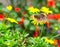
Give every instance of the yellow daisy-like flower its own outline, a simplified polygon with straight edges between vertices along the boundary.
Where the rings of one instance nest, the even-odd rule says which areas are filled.
[[[5,8],[10,11],[12,10],[12,6],[10,5]]]
[[[30,7],[28,8],[29,12],[36,13],[40,12],[40,10],[38,8]]]
[[[13,22],[18,24],[19,23],[15,20],[11,18],[6,18],[6,20],[7,20],[13,23]]]
[[[37,19],[34,19],[31,23],[35,24],[33,25],[38,25],[38,23]]]
[[[47,20],[46,21],[46,16],[44,14],[40,14],[36,15],[35,14],[31,16],[30,19],[31,20],[32,20],[31,24],[32,23],[35,25],[41,24],[39,25],[45,24]]]
[[[46,14],[51,13],[53,12],[48,9],[50,8],[44,7],[43,7],[39,10]]]
[[[46,36],[45,41],[45,42],[50,44],[54,44],[54,41],[53,40],[49,40]]]
[[[50,45],[51,44],[54,44],[54,41],[53,40],[49,40]]]
[[[45,42],[49,41],[48,40],[47,36],[45,39]]]
[[[37,20],[34,16],[33,14],[30,18],[30,20],[34,20],[30,23],[33,23],[34,25],[38,25],[38,21]]]

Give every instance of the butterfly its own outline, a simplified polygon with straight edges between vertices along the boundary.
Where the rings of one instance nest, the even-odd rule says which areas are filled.
[[[45,20],[47,15],[43,14],[37,14],[33,16],[38,20]]]

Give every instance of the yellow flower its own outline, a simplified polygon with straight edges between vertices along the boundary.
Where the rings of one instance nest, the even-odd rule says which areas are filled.
[[[49,40],[50,45],[51,44],[54,44],[54,41],[53,40]]]
[[[38,8],[30,7],[28,8],[29,12],[36,13],[40,12],[40,10]]]
[[[41,11],[37,8],[35,8],[35,11],[36,13],[39,12]]]
[[[56,30],[58,30],[58,27],[53,28]]]
[[[10,46],[10,43],[5,44],[8,46]]]
[[[38,22],[35,18],[31,23],[35,24],[33,25],[38,25]]]
[[[40,25],[45,24],[47,20],[46,20],[46,17],[44,16],[41,19],[41,17],[43,14],[41,15],[41,14],[38,14],[38,15],[35,14],[30,17],[30,20],[32,20],[32,22],[31,23],[33,23],[34,25],[37,25],[40,24]],[[44,19],[45,18],[45,19]],[[41,20],[42,19],[42,20]]]
[[[51,13],[53,12],[48,9],[50,8],[44,7],[43,7],[39,10],[46,14]]]
[[[48,40],[47,36],[45,39],[45,42],[49,41]]]
[[[10,11],[12,10],[12,6],[10,5],[5,8]]]
[[[18,24],[19,23],[15,20],[11,18],[6,18],[6,20],[7,20],[13,23],[13,22]]]
[[[41,25],[45,23],[46,22],[40,21],[39,21],[36,19],[35,19],[30,23],[34,23],[32,24],[36,25],[40,24]]]
[[[45,42],[50,44],[54,44],[54,41],[53,40],[49,40],[46,36],[45,41]]]
[[[46,36],[45,41],[47,43],[49,43],[50,42],[48,38]]]
[[[41,25],[47,22],[44,20],[39,22]]]
[[[38,25],[38,21],[34,16],[33,14],[30,19],[31,20],[33,20],[31,23],[35,25]]]

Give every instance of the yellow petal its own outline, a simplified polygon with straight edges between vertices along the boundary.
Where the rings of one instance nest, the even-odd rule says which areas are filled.
[[[30,7],[28,8],[29,12],[36,13],[40,12],[40,10],[38,8]]]
[[[54,41],[53,40],[49,40],[50,45],[51,44],[54,44]]]
[[[11,18],[6,18],[6,20],[7,20],[13,23],[13,22],[18,24],[19,23],[15,20]]]
[[[10,11],[12,10],[12,6],[10,5],[5,8]]]
[[[41,10],[42,12],[46,14],[51,13],[53,12],[49,10],[50,9],[46,7],[42,7]]]

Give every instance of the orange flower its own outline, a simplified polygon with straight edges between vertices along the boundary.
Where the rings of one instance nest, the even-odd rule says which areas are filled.
[[[54,0],[47,0],[47,6],[51,7],[55,7],[55,3]]]
[[[50,19],[54,19],[52,20],[56,19],[56,16],[51,14],[48,14],[47,18]]]
[[[36,25],[36,30],[34,31],[39,31],[39,27],[37,26]]]
[[[54,45],[57,45],[58,41],[56,38],[54,41]]]
[[[3,21],[4,19],[4,15],[2,14],[0,14],[0,21]]]
[[[55,16],[58,21],[59,23],[60,21],[60,14],[55,14]]]
[[[56,18],[56,19],[60,19],[60,14],[55,14]]]
[[[60,23],[60,19],[58,19],[59,24]]]
[[[47,28],[50,28],[50,24],[51,23],[47,22],[46,23]]]
[[[60,47],[60,43],[59,42],[58,47]]]
[[[26,13],[24,10],[22,13],[22,15],[23,17]]]
[[[15,12],[19,12],[20,10],[20,8],[15,8]]]
[[[39,34],[38,30],[39,32],[39,28],[40,27],[36,26],[36,29],[33,35],[33,37],[37,37]]]
[[[24,22],[24,18],[22,17],[18,23],[18,24],[22,25]]]

